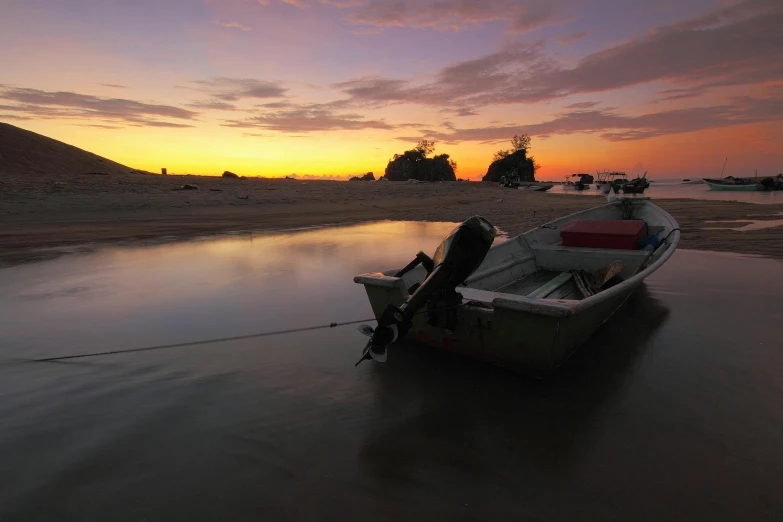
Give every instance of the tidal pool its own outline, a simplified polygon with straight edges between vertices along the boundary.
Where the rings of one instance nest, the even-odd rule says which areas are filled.
[[[497,368],[417,345],[392,346],[388,363],[354,365],[366,339],[352,326],[280,336],[52,363],[23,363],[23,359],[174,343],[371,318],[363,288],[351,280],[358,273],[402,266],[421,249],[430,254],[455,224],[387,222],[348,227],[233,236],[139,247],[111,247],[0,269],[0,520],[114,520],[118,521],[269,520],[531,519],[552,520],[774,519],[783,513],[783,337],[780,326],[783,262],[728,254],[680,251],[551,379],[540,383]]]

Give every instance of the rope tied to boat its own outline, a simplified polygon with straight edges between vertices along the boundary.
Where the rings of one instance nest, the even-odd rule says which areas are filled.
[[[91,357],[117,355],[150,351],[154,351],[236,341],[267,337],[287,335],[297,333],[335,328],[343,326],[347,326],[376,321],[375,317],[366,319],[343,322],[333,322],[326,324],[302,327],[290,329],[269,331],[251,334],[185,342],[124,349],[78,354],[69,354],[60,356],[29,359],[9,359],[0,361],[0,364],[57,362],[68,360]],[[453,306],[440,308],[440,311],[476,305],[473,301]],[[416,316],[425,314],[430,312],[426,309],[413,314]]]

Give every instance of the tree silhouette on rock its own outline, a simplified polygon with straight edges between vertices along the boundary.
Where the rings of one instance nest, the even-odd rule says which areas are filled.
[[[457,166],[447,153],[428,158],[435,150],[435,141],[423,140],[416,147],[401,154],[395,154],[388,164],[385,171],[385,178],[391,181],[405,181],[412,179],[423,181],[456,181],[455,171]]]
[[[512,138],[512,150],[500,150],[495,154],[486,174],[482,181],[500,182],[502,177],[507,176],[519,177],[519,181],[528,182],[535,181],[535,172],[538,167],[535,162],[533,157],[527,157],[527,152],[530,150],[531,140],[530,136],[526,134],[516,135]]]

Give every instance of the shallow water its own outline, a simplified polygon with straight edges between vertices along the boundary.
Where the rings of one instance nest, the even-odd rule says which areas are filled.
[[[706,230],[712,230],[717,229],[739,231],[748,231],[759,230],[783,226],[783,219],[777,220],[742,220],[720,221],[706,221],[707,224],[722,224],[720,225],[735,223],[739,224],[735,227],[725,227],[721,228],[717,227],[705,227]]]
[[[421,347],[394,346],[385,365],[365,363],[354,369],[365,339],[352,326],[283,336],[56,363],[5,362],[0,369],[0,520],[270,520],[531,519],[549,520],[776,519],[783,513],[783,337],[780,328],[783,262],[734,255],[679,251],[549,382],[535,382],[503,370]],[[0,270],[1,359],[8,360],[222,337],[371,317],[363,289],[351,281],[355,274],[403,265],[420,249],[430,253],[454,225],[398,222],[280,234],[257,234],[137,248],[111,248]]]
[[[783,191],[753,191],[749,192],[713,191],[709,190],[706,184],[684,184],[680,181],[668,180],[652,180],[651,186],[645,191],[644,195],[657,199],[695,199],[725,201],[738,201],[759,204],[783,204]],[[556,185],[546,193],[554,193],[578,195],[600,195],[600,191],[593,185],[583,191],[577,191],[569,189],[562,185]]]

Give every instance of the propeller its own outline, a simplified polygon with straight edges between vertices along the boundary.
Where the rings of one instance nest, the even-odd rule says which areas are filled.
[[[386,362],[387,354],[385,345],[373,347],[373,338],[375,333],[375,329],[368,325],[362,325],[357,328],[364,335],[370,337],[363,350],[362,356],[355,366],[357,366],[365,360],[373,359],[377,362]]]

